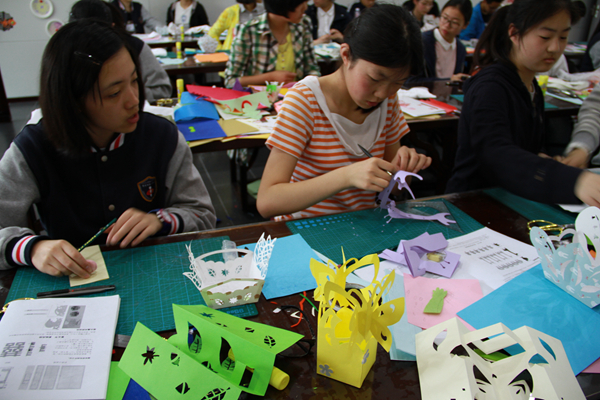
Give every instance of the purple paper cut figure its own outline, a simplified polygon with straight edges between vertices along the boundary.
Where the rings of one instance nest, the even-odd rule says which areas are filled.
[[[434,252],[441,252],[448,246],[448,242],[444,237],[442,233],[431,235],[425,233],[409,241],[401,241],[397,252],[387,249],[380,254],[380,257],[396,263],[406,265],[409,269],[414,277],[421,276],[428,272],[449,278],[451,277],[458,265],[460,258],[458,254],[446,251],[444,252],[445,256],[442,261],[438,262],[427,259],[426,254]]]
[[[402,211],[397,208],[395,202],[389,198],[389,197],[397,182],[399,190],[406,188],[414,200],[415,198],[411,190],[406,181],[407,176],[414,176],[421,180],[424,178],[416,174],[403,171],[398,171],[390,182],[387,188],[378,194],[377,198],[379,202],[379,208],[388,210],[388,223],[393,219],[405,219],[428,220],[436,220],[447,227],[451,223],[456,223],[456,222],[447,218],[451,214],[447,213],[439,213],[432,215],[423,215],[413,214]]]

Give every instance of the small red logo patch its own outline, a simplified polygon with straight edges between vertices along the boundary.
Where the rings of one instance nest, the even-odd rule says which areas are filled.
[[[141,181],[137,184],[139,191],[142,197],[145,201],[149,202],[153,201],[154,197],[156,196],[157,188],[157,183],[155,177],[148,177]]]

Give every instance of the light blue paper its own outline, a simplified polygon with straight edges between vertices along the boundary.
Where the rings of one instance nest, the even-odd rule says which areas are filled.
[[[318,259],[318,257],[301,235],[296,234],[291,236],[277,238],[269,261],[267,274],[262,292],[266,299],[276,298],[298,293],[303,291],[315,289],[317,287],[316,282],[310,270],[310,258]],[[239,248],[247,248],[253,252],[256,244],[240,245]]]
[[[415,336],[422,331],[422,329],[408,322],[406,310],[399,322],[389,327],[392,334],[393,343],[390,352],[390,358],[393,360],[408,361],[416,361],[416,347]],[[395,280],[388,293],[383,298],[384,302],[401,297],[405,297],[404,282],[404,278],[403,274],[396,271]]]
[[[188,122],[194,120],[216,120],[221,119],[219,115],[214,104],[204,100],[199,100],[193,103],[185,105],[175,110],[174,114],[174,118],[177,123],[182,122]]]
[[[480,329],[500,322],[513,330],[523,326],[527,326],[547,334],[561,341],[575,375],[579,373],[600,357],[600,341],[597,336],[600,331],[600,316],[596,310],[589,308],[546,279],[541,265],[537,265],[458,313],[460,317],[476,329]]]
[[[195,103],[200,101],[204,101],[196,95],[192,94],[186,91],[181,94],[181,98],[180,103],[182,105]]]

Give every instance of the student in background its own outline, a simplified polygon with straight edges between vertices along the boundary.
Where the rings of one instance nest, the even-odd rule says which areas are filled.
[[[128,36],[128,43],[135,49],[138,56],[141,72],[141,76],[144,86],[146,100],[151,102],[161,98],[167,98],[171,96],[172,92],[172,88],[170,80],[167,74],[154,55],[148,45],[141,40],[133,36]],[[81,0],[73,4],[70,14],[69,23],[84,18],[97,18],[120,29],[125,29],[119,10],[114,6],[101,0]]]
[[[463,44],[457,39],[458,35],[466,25],[470,18],[472,10],[472,6],[470,0],[449,0],[444,6],[442,10],[438,28],[423,33],[422,36],[426,75],[421,77],[411,79],[411,82],[441,79],[449,79],[453,81],[460,81],[466,79],[469,75],[463,73],[465,66],[466,50]]]
[[[112,4],[119,9],[127,31],[131,33],[149,33],[164,25],[150,14],[140,3],[129,0],[113,0]]]
[[[587,168],[592,154],[598,149],[600,142],[600,85],[596,85],[590,94],[584,101],[578,113],[577,123],[574,128],[571,140],[564,152],[564,157],[555,158],[565,164],[580,168]]]
[[[351,22],[346,30],[340,54],[343,64],[332,74],[320,78],[308,77],[299,82],[287,93],[267,145],[271,150],[262,178],[257,200],[257,208],[264,217],[280,216],[284,219],[314,216],[375,206],[375,194],[386,188],[391,180],[391,174],[401,170],[417,172],[430,165],[431,159],[405,146],[400,147],[400,140],[409,130],[399,106],[397,92],[409,75],[422,66],[422,48],[419,28],[410,14],[401,7],[388,4],[381,4],[366,11]],[[358,145],[367,149],[375,157],[367,158]]]
[[[490,19],[494,13],[501,5],[503,0],[481,0],[481,2],[474,7],[471,18],[466,28],[460,33],[459,38],[461,40],[465,40],[478,39],[481,35]]]
[[[144,93],[135,51],[130,47],[127,33],[99,21],[83,19],[65,25],[54,34],[45,49],[42,60],[39,99],[44,117],[38,124],[26,126],[15,139],[0,161],[0,269],[22,266],[32,266],[45,273],[58,276],[74,274],[87,279],[95,269],[95,264],[87,260],[76,250],[114,218],[118,219],[96,243],[125,246],[135,246],[150,236],[214,228],[216,218],[208,193],[192,161],[192,155],[183,136],[172,123],[163,118],[142,112]],[[38,237],[28,226],[28,213],[35,204],[46,234]]]
[[[436,3],[432,0],[411,0],[404,3],[403,7],[410,11],[417,21],[420,27],[423,32],[431,30],[435,28],[439,24],[436,20],[436,16],[430,13]]]
[[[579,19],[578,10],[570,0],[515,0],[513,4],[497,11],[478,43],[474,61],[481,70],[463,85],[465,96],[458,128],[458,147],[454,170],[447,186],[447,192],[460,192],[497,186],[502,187],[524,198],[545,203],[576,203],[580,200],[591,205],[600,206],[600,176],[559,162],[542,153],[546,138],[544,130],[544,101],[535,77],[535,73],[549,70],[564,51],[571,26]]]
[[[264,7],[261,0],[257,2],[256,0],[237,0],[238,3],[225,9],[207,34],[219,42],[217,50],[229,50],[231,47],[235,30],[237,29],[237,25],[242,25],[265,12]],[[227,35],[225,41],[221,43],[220,38],[221,34],[227,29]]]
[[[350,20],[350,16],[346,7],[338,4],[331,0],[315,0],[313,5],[309,5],[307,9],[306,14],[310,17],[312,25],[313,44],[328,43],[331,41],[341,42],[343,39],[343,33]]]
[[[349,10],[349,17],[351,20],[358,17],[364,10],[370,8],[375,4],[376,0],[361,0],[358,2],[354,2],[356,3],[352,4]]]
[[[225,72],[225,87],[233,87],[237,78],[242,85],[264,85],[265,81],[273,81],[283,83],[292,82],[303,78],[308,75],[320,75],[320,71],[315,59],[312,43],[312,37],[309,18],[304,15],[307,5],[307,0],[264,0],[266,13],[240,27],[232,45],[230,57]]]
[[[184,26],[185,30],[195,26],[210,25],[207,15],[203,6],[197,0],[179,0],[172,3],[167,10],[167,25],[172,22],[178,26]]]

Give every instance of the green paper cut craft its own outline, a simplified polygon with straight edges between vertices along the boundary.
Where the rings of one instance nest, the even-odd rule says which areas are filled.
[[[439,314],[442,312],[443,308],[444,299],[447,295],[447,291],[443,289],[437,288],[432,291],[432,297],[426,306],[423,312],[429,314]]]
[[[119,367],[153,396],[159,399],[168,399],[177,398],[182,395],[191,399],[212,398],[208,395],[217,391],[223,394],[220,400],[233,400],[238,398],[241,393],[240,389],[232,385],[219,375],[213,373],[189,356],[150,330],[142,324],[138,322],[130,341],[121,359]],[[145,354],[150,348],[154,353],[153,362],[144,364]],[[180,357],[179,366],[173,365],[170,355],[174,353]]]
[[[271,102],[266,91],[263,91],[229,100],[214,100],[223,106],[225,113],[243,116],[246,118],[250,118],[260,120],[262,116],[258,109],[259,103],[266,107],[271,107]]]
[[[169,342],[179,348],[183,352],[180,364],[182,366],[184,357],[190,357],[204,369],[203,380],[217,376],[228,382],[228,387],[261,396],[265,394],[272,375],[276,378],[277,368],[274,373],[275,356],[298,341],[303,335],[282,329],[245,320],[210,308],[203,305],[194,306],[174,305],[173,310],[177,333],[169,338]],[[188,340],[191,326],[197,329],[197,334],[191,342]],[[221,354],[230,354],[224,360]]]

